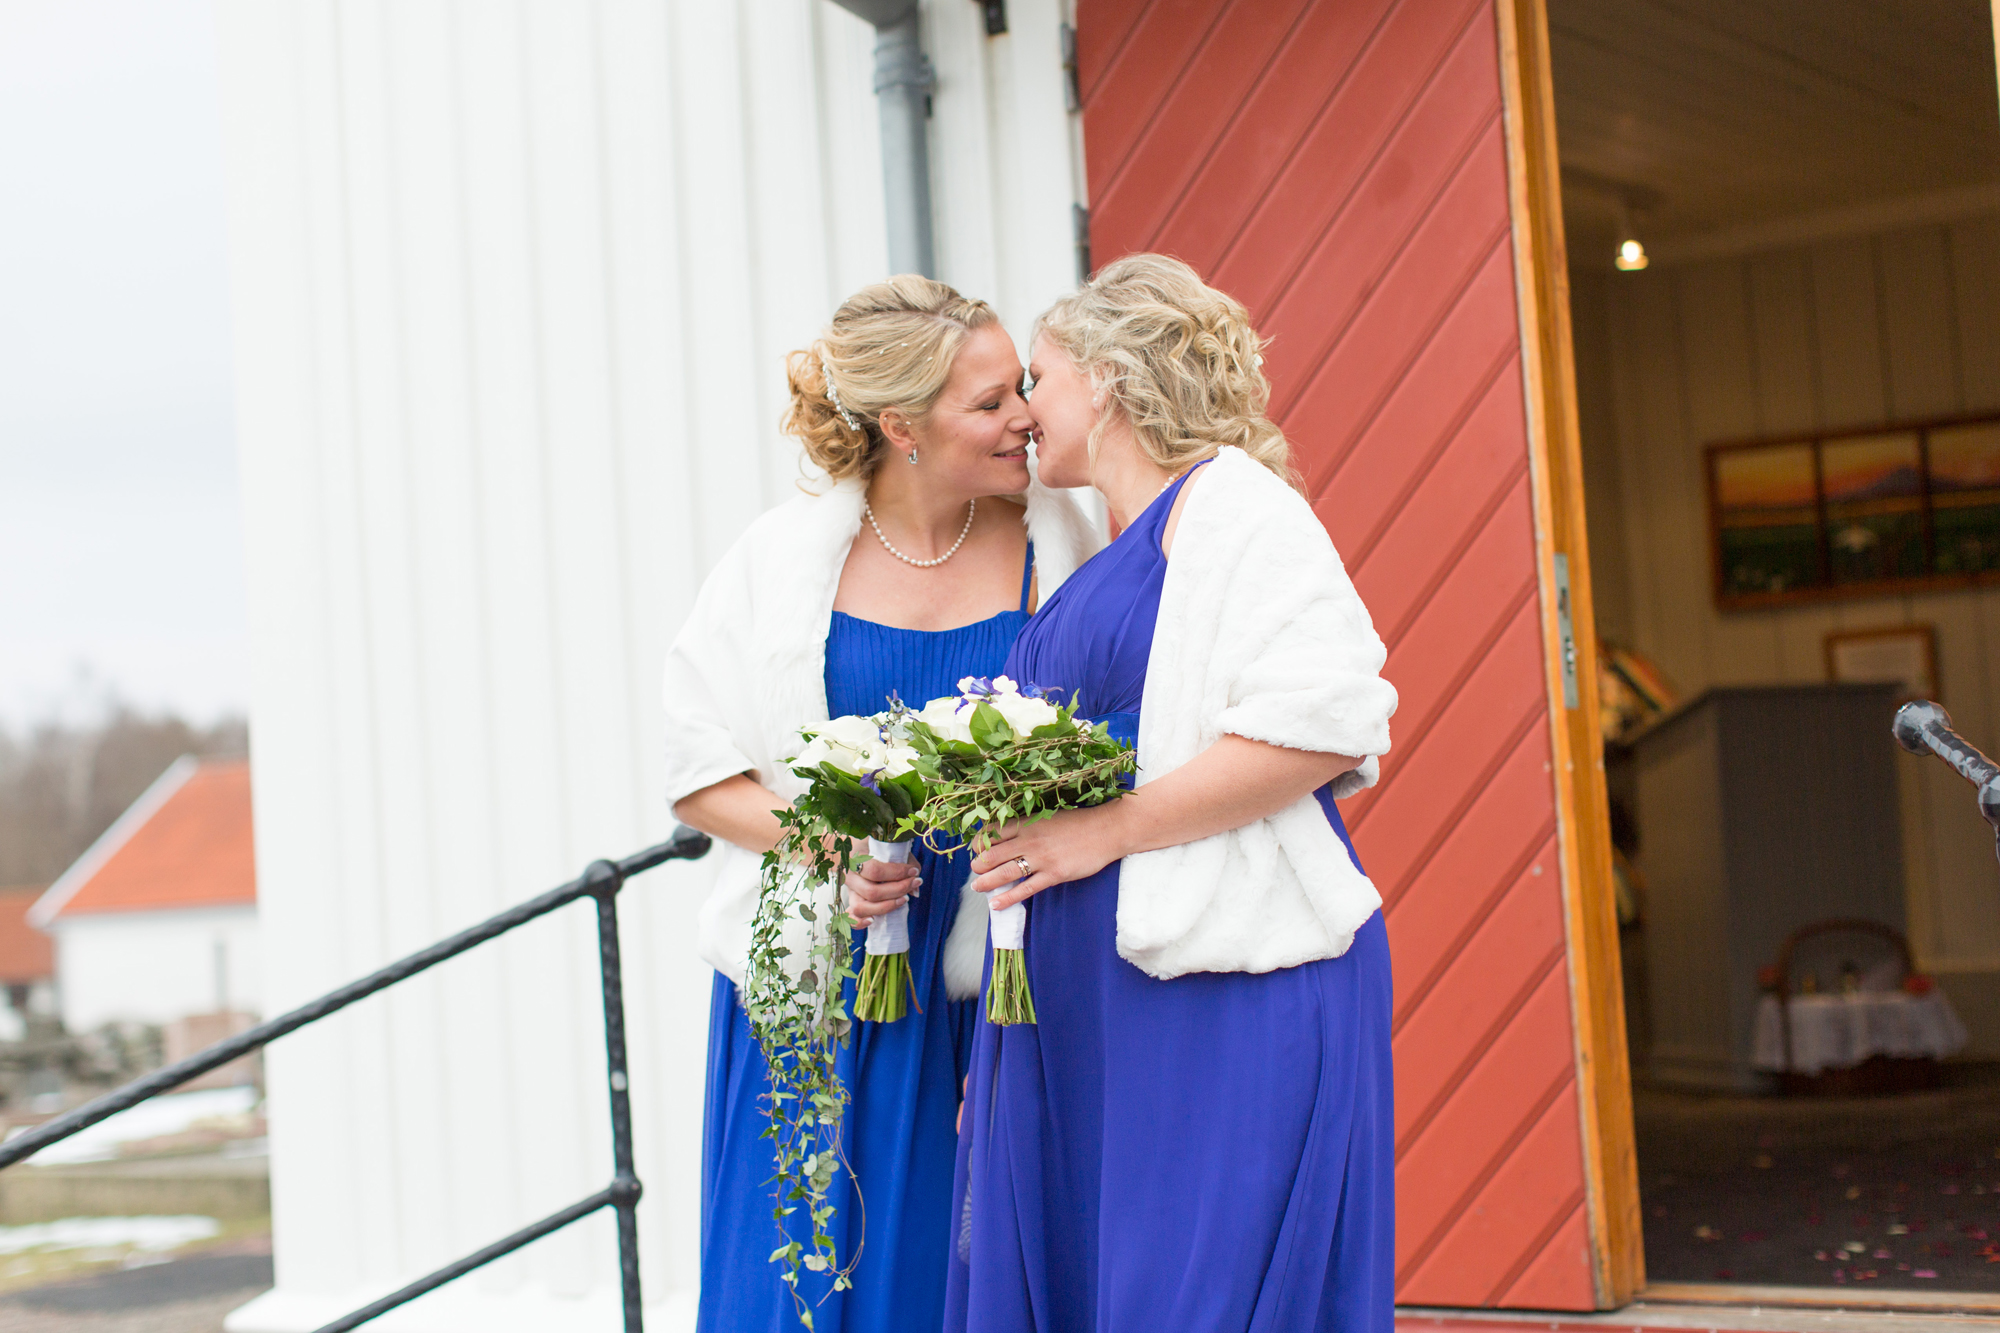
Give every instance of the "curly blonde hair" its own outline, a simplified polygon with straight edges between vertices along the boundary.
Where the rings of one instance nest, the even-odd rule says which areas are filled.
[[[967,298],[943,283],[917,275],[901,275],[859,290],[839,307],[825,331],[809,347],[790,353],[786,361],[790,400],[780,428],[800,440],[810,461],[834,481],[873,476],[887,447],[880,417],[892,409],[921,425],[946,386],[954,360],[973,331],[999,322],[988,304]]]
[[[1241,302],[1207,285],[1184,261],[1142,252],[1113,261],[1076,292],[1057,301],[1037,322],[1035,334],[1048,337],[1121,410],[1150,461],[1173,472],[1214,455],[1223,445],[1235,445],[1296,488],[1288,443],[1281,429],[1266,415],[1271,388],[1262,368],[1263,341]],[[1103,413],[1087,441],[1092,462],[1109,413]]]

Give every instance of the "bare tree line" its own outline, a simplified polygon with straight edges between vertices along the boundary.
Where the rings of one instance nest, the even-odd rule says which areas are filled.
[[[150,715],[116,704],[95,724],[47,722],[16,733],[0,727],[0,884],[47,884],[60,875],[166,768],[183,755],[218,756],[243,754],[247,748],[247,728],[240,718],[225,718],[204,729],[173,715]]]

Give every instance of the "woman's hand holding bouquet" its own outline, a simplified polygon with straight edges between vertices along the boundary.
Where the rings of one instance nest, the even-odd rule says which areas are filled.
[[[896,864],[908,864],[911,839],[900,831],[925,798],[924,778],[913,767],[918,753],[906,742],[908,711],[895,708],[870,718],[842,717],[810,736],[808,745],[792,762],[793,771],[814,784],[808,793],[822,806],[835,833],[868,840],[870,859]],[[909,966],[908,908],[906,899],[868,922],[868,955],[858,981],[855,1017],[865,1021],[895,1021],[905,1016],[913,984]]]

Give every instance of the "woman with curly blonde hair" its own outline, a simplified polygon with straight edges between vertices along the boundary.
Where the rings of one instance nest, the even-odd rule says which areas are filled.
[[[1285,438],[1269,417],[1259,338],[1242,307],[1175,259],[1140,254],[1114,262],[1042,317],[1030,365],[1040,475],[1052,485],[1094,484],[1123,528],[1118,538],[1048,597],[1016,642],[1005,669],[1016,681],[1073,692],[1077,707],[1138,747],[1137,788],[1121,800],[1003,829],[972,867],[995,909],[1030,902],[1024,955],[1036,1023],[981,1027],[973,1053],[958,1165],[960,1223],[945,1326],[956,1333],[1201,1329],[1206,1333],[1390,1333],[1393,1322],[1393,1153],[1389,960],[1378,895],[1360,868],[1334,801],[1375,781],[1397,695],[1379,674],[1386,653],[1323,528],[1294,486]]]
[[[928,278],[907,275],[865,288],[843,303],[819,339],[789,358],[790,405],[783,424],[827,483],[764,514],[716,565],[668,656],[665,684],[667,790],[677,818],[718,838],[716,881],[696,920],[698,952],[714,967],[704,1143],[700,1329],[717,1333],[776,1333],[799,1326],[792,1295],[770,1257],[785,1242],[773,1220],[773,1146],[764,1136],[768,1071],[739,1001],[758,894],[760,857],[779,841],[777,810],[804,789],[782,760],[795,752],[799,727],[835,716],[881,712],[892,694],[917,702],[952,692],[960,677],[996,673],[1037,596],[1052,594],[1096,546],[1088,526],[1066,498],[1031,485],[1027,457],[1029,425],[1017,352],[990,308]],[[966,859],[919,852],[914,867],[867,865],[848,882],[854,916],[863,923],[908,900],[907,941],[916,1005],[897,1023],[860,1023],[837,1068],[852,1098],[843,1135],[848,1167],[832,1190],[839,1253],[858,1258],[851,1291],[829,1293],[827,1275],[803,1274],[800,1293],[822,1331],[881,1333],[940,1325],[949,1248],[955,1122],[978,986],[986,913],[958,911]]]

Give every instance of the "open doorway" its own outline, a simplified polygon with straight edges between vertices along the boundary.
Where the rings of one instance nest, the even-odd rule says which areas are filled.
[[[1937,697],[1976,745],[2000,747],[2000,112],[1990,0],[1881,5],[1859,0],[1547,0],[1595,606],[1603,648],[1607,751],[1649,1283],[1825,1288],[1915,1302],[1945,1291],[2000,1297],[2000,863],[1968,788],[1943,765],[1897,751],[1888,724],[1899,698]]]

